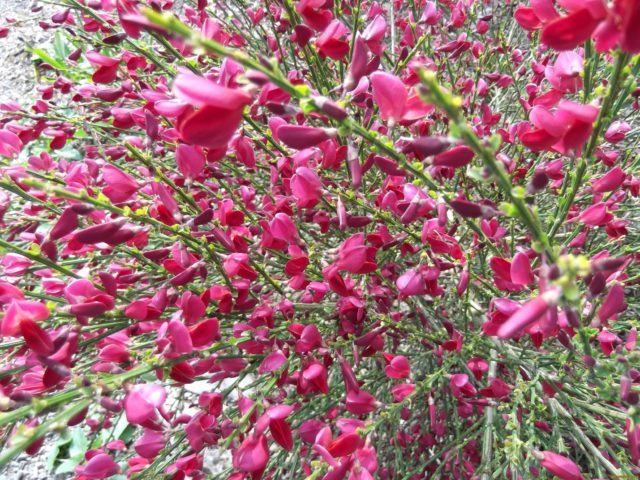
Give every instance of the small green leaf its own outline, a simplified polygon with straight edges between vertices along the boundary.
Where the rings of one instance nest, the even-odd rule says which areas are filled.
[[[85,434],[81,428],[74,428],[71,433],[71,445],[69,450],[69,454],[71,458],[79,456],[82,458],[86,452],[89,447],[89,445]]]
[[[81,462],[75,459],[71,458],[65,460],[55,469],[54,473],[57,475],[73,472],[75,467]]]
[[[53,45],[54,52],[58,60],[63,62],[71,52],[71,50],[64,36],[59,29],[54,36]]]
[[[54,68],[58,70],[65,70],[68,68],[64,64],[50,56],[47,52],[43,50],[38,48],[33,48],[35,49],[30,49],[30,52],[37,57]]]

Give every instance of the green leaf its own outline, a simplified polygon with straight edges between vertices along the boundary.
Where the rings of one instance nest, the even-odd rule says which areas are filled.
[[[58,70],[65,70],[68,68],[64,64],[50,56],[47,52],[43,50],[38,48],[30,49],[28,50],[37,57],[54,68]]]
[[[56,58],[62,62],[66,61],[65,60],[71,52],[71,51],[64,35],[60,30],[57,30],[54,37],[53,43],[53,47]]]
[[[54,445],[48,455],[47,460],[47,465],[48,471],[53,471],[58,456],[60,452],[61,441],[57,441]]]
[[[89,447],[89,442],[88,444],[87,438],[82,428],[74,428],[71,433],[71,445],[69,450],[69,454],[72,459],[78,456],[83,457]]]
[[[81,463],[81,462],[75,459],[66,459],[55,469],[54,473],[57,475],[73,472],[75,467]]]

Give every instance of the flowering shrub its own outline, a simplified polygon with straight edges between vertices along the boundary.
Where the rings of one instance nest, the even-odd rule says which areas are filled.
[[[44,83],[34,104],[3,103],[0,134],[1,274],[0,466],[24,451],[35,455],[51,431],[63,434],[52,461],[56,472],[74,472],[78,479],[129,478],[209,478],[204,459],[214,450],[231,452],[216,476],[233,479],[422,479],[629,478],[640,473],[640,358],[637,345],[638,311],[638,177],[637,76],[640,69],[640,0],[532,0],[530,5],[488,0],[359,2],[346,0],[210,1],[63,0],[66,5],[41,27],[56,30],[52,48],[36,50]],[[80,432],[83,448],[68,449],[69,432]]]

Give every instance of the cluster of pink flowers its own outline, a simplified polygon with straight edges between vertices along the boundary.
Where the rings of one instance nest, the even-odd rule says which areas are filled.
[[[45,81],[33,106],[0,103],[0,316],[0,430],[4,439],[0,468],[22,451],[36,455],[46,435],[64,425],[89,435],[87,448],[71,459],[60,448],[52,462],[83,480],[105,479],[119,474],[132,478],[209,479],[208,453],[217,448],[231,453],[219,476],[233,480],[295,478],[334,480],[404,479],[550,478],[578,480],[596,475],[632,475],[640,473],[640,377],[637,340],[638,234],[633,221],[640,193],[637,156],[638,69],[640,1],[532,0],[530,6],[480,0],[387,2],[316,0],[273,2],[186,2],[173,17],[171,0],[80,0],[40,25],[59,32],[54,53],[41,66]]]

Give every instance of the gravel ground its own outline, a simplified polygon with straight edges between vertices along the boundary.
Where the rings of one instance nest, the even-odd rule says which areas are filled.
[[[47,18],[52,10],[49,6],[33,13],[32,8],[42,6],[31,0],[0,0],[0,26],[9,26],[8,36],[0,40],[0,102],[14,100],[25,103],[33,99],[38,95],[35,89],[35,70],[31,61],[31,54],[25,49],[39,47],[45,45],[51,37],[51,31],[45,31],[38,25],[38,21]]]

